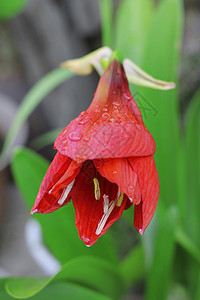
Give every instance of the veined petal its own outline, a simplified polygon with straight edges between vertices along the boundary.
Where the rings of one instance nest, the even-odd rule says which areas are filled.
[[[80,165],[74,162],[68,157],[65,156],[58,152],[57,152],[44,177],[37,195],[36,200],[31,211],[31,215],[36,212],[41,213],[47,213],[52,212],[59,208],[65,204],[71,199],[66,196],[68,196],[67,191],[67,187],[73,180],[78,173],[80,169]],[[62,201],[58,202],[60,198]],[[68,189],[69,192],[70,185]]]
[[[90,161],[86,161],[83,165],[81,170],[77,176],[73,187],[71,193],[73,203],[76,211],[75,224],[78,230],[79,236],[88,247],[95,243],[100,236],[104,234],[107,230],[121,215],[126,205],[127,197],[125,196],[120,207],[119,207],[114,203],[117,193],[118,188],[116,184],[111,183],[100,175],[95,168],[93,163]],[[95,199],[94,185],[93,180],[95,178],[98,180],[101,193],[100,199],[98,200]],[[106,216],[105,211],[103,195],[107,195],[109,200],[109,206],[107,210],[107,214]]]
[[[94,162],[95,166],[100,174],[104,177],[111,182],[116,183],[119,188],[121,192],[126,194],[131,202],[138,205],[139,204],[141,200],[141,196],[140,187],[139,187],[137,175],[133,170],[131,166],[126,158],[119,158],[117,159],[107,159],[95,160]]]
[[[81,113],[79,117],[74,120],[60,133],[55,142],[55,147],[64,155],[68,156],[77,161],[84,161],[89,159],[110,158],[130,157],[137,156],[146,156],[154,154],[155,150],[155,143],[153,138],[149,132],[145,127],[138,107],[131,95],[125,73],[122,65],[114,59],[109,65],[101,78],[95,95],[91,105],[86,112]]]
[[[134,216],[134,225],[138,232],[142,234],[148,225],[152,218],[154,214],[157,205],[159,194],[159,179],[155,163],[153,156],[147,156],[149,157],[129,158],[128,160],[131,166],[137,175],[142,196],[142,200],[139,205],[135,205]]]

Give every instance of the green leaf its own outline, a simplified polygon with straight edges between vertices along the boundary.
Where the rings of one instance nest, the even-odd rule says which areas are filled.
[[[8,134],[4,143],[3,148],[1,155],[1,159],[4,163],[8,158],[15,137],[22,125],[30,115],[33,111],[46,96],[56,87],[74,75],[68,70],[59,68],[53,71],[48,74],[39,81],[33,87],[28,93],[23,100],[19,108],[15,118],[9,130]]]
[[[5,289],[4,285],[5,287],[5,283],[7,280],[7,278],[0,278],[0,299],[5,300],[11,300],[14,298],[12,297],[6,293]]]
[[[138,88],[135,98],[141,110],[145,124],[147,128],[155,139],[156,145],[156,152],[155,156],[160,180],[160,196],[164,199],[166,204],[174,203],[178,197],[177,173],[179,142],[180,137],[179,134],[178,96],[178,85],[176,90],[166,91],[157,91],[145,88]],[[160,2],[155,14],[151,28],[149,32],[142,62],[141,68],[156,78],[163,80],[177,82],[179,63],[180,48],[181,44],[183,15],[182,0],[164,0]]]
[[[60,272],[54,276],[50,278],[12,278],[8,279],[5,286],[8,293],[12,296],[18,298],[26,298],[34,296],[42,290],[51,283],[68,282],[75,283],[88,288],[99,292],[105,295],[114,299],[118,299],[121,294],[123,293],[124,289],[123,279],[120,275],[119,270],[108,262],[92,257],[79,257],[72,260],[63,266]]]
[[[196,263],[200,265],[200,252],[197,246],[193,242],[189,236],[187,236],[183,230],[184,229],[178,228],[176,231],[176,235],[175,235],[177,243],[185,250],[191,255],[191,257],[195,259],[195,265]]]
[[[195,295],[195,300],[199,300],[200,298],[200,273],[199,271],[198,278],[198,282],[197,289]]]
[[[113,13],[113,4],[112,0],[99,0],[101,16],[102,36],[102,46],[107,46],[112,48],[113,44],[113,32],[112,34],[113,26],[113,19],[112,21],[113,16],[112,11]]]
[[[144,275],[145,271],[145,259],[144,250],[142,246],[142,245],[139,244],[130,251],[130,252],[122,262],[121,265],[121,272],[123,278],[124,278],[127,287],[141,279]]]
[[[200,191],[200,141],[199,137],[200,127],[200,90],[198,90],[191,102],[188,111],[186,118],[185,127],[186,156],[186,174],[187,192],[185,196],[186,210],[187,213],[185,217],[185,228],[186,234],[190,239],[193,244],[197,246],[196,254],[200,252],[200,238],[199,233],[200,221],[199,217],[200,205],[199,199]],[[199,265],[197,265],[193,259],[189,259],[189,264],[187,270],[188,279],[189,283],[190,291],[193,297],[194,297],[198,284]]]
[[[175,246],[175,228],[177,219],[177,215],[175,207],[170,207],[164,214],[160,220],[160,226],[156,235],[155,240],[153,255],[153,259],[150,268],[147,281],[145,300],[162,300],[166,299],[168,292],[169,285],[171,276],[171,272],[173,261]]]
[[[188,111],[185,124],[186,156],[187,166],[187,185],[188,191],[186,197],[190,201],[187,201],[187,218],[186,229],[191,239],[200,247],[200,237],[199,232],[196,228],[200,228],[200,220],[199,216],[200,208],[200,203],[199,199],[200,191],[200,142],[199,134],[200,130],[200,88],[192,100],[190,105]]]
[[[54,283],[50,284],[45,288],[37,294],[34,296],[29,298],[31,300],[52,300],[59,299],[82,300],[112,300],[112,299],[106,296],[86,288],[70,283],[58,282],[60,283]],[[21,289],[17,284],[14,288],[14,286],[8,287],[7,285],[7,290],[9,294],[16,298],[21,299],[27,298],[29,297],[25,290],[21,290]],[[5,298],[5,300],[9,300],[14,298]]]
[[[4,1],[0,1],[0,19],[4,19],[2,20],[8,19],[13,17],[17,14],[25,7],[27,0],[8,0]]]
[[[79,239],[76,227],[75,226],[75,212],[72,203],[66,205],[62,208],[50,214],[34,214],[34,218],[38,220],[42,228],[45,243],[56,257],[63,263],[72,258],[82,255],[92,255],[104,258],[113,263],[118,263],[117,255],[108,233],[99,239],[98,243],[89,248],[87,248],[83,242]],[[19,148],[14,153],[13,160],[11,166],[13,175],[17,185],[23,196],[29,210],[33,205],[41,182],[49,165],[47,161],[39,155],[28,149],[24,148]]]
[[[40,277],[36,277],[30,278],[29,277],[25,278],[21,277],[23,278],[11,278],[7,279],[5,286],[7,293],[12,296],[16,298],[26,298],[30,297],[35,294],[36,294],[44,288],[45,288],[48,283],[49,281],[50,283],[50,279]]]
[[[154,13],[153,4],[153,0],[123,0],[119,5],[117,12],[115,26],[116,30],[115,31],[115,48],[123,52],[124,57],[128,57],[138,64],[141,60],[142,55],[145,48],[146,39]]]
[[[104,260],[90,256],[86,257],[79,257],[72,260],[68,262],[63,269],[55,278],[55,280],[59,280],[64,279],[70,282],[78,283],[85,286],[98,291],[109,296],[110,298],[118,299],[122,294],[124,290],[124,284],[123,279],[117,267]]]

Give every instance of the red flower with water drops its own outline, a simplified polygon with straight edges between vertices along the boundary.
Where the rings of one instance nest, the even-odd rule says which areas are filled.
[[[72,199],[76,214],[75,222],[80,237],[87,246],[93,245],[122,214],[123,210],[128,208],[133,204],[135,205],[134,216],[134,225],[138,232],[142,234],[152,218],[156,208],[159,194],[159,180],[153,156],[155,149],[155,141],[144,125],[140,111],[130,93],[126,76],[122,65],[117,59],[113,59],[108,66],[100,80],[93,100],[87,111],[82,113],[75,119],[60,133],[55,142],[57,153],[42,182],[34,205],[30,213],[47,213],[52,212],[66,204]]]

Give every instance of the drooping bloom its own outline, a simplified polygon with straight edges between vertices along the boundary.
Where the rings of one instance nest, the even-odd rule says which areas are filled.
[[[52,212],[66,204],[72,199],[75,210],[75,224],[79,232],[79,236],[87,246],[93,245],[122,214],[123,210],[127,209],[134,204],[134,225],[138,232],[142,234],[152,218],[156,208],[159,194],[159,180],[153,156],[155,149],[154,139],[144,125],[140,111],[129,90],[128,82],[122,64],[114,58],[108,66],[100,80],[93,100],[87,111],[83,112],[66,127],[58,136],[55,142],[56,154],[42,182],[34,205],[30,213],[47,213]]]

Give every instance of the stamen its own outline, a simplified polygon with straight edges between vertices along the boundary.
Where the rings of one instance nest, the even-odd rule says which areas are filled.
[[[118,187],[117,195],[116,199],[120,199],[119,198],[121,194],[120,188]]]
[[[120,196],[117,200],[117,205],[116,203],[117,207],[120,207],[122,203],[124,194],[122,192]]]
[[[103,210],[104,208],[104,213],[105,215],[108,211],[109,205],[109,196],[104,194],[103,197],[104,203]]]
[[[58,200],[58,204],[61,205],[63,204],[72,188],[74,183],[75,179],[65,188],[64,187],[63,193],[61,195],[60,199]]]
[[[94,184],[95,198],[96,200],[100,200],[100,187],[99,182],[97,178],[94,178],[93,180]]]
[[[108,213],[104,213],[102,217],[102,218],[98,224],[95,234],[98,235],[100,235],[108,219],[114,208],[116,203],[115,201],[111,201],[107,212]]]

